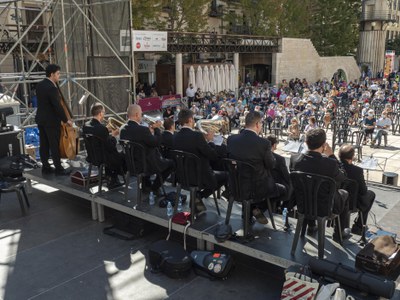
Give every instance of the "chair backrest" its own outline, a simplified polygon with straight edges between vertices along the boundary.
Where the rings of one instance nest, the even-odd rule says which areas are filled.
[[[349,204],[349,208],[350,212],[357,212],[357,208],[358,192],[359,187],[358,182],[352,179],[346,178],[343,182],[340,188],[346,190],[349,194],[348,198]]]
[[[141,174],[146,174],[147,172],[146,150],[145,150],[144,146],[139,143],[134,142],[127,140],[120,140],[120,144],[121,144],[124,150],[125,158],[127,169],[130,173],[130,174],[135,176]]]
[[[297,171],[294,171],[290,173],[291,180],[295,191],[294,195],[299,213],[304,214],[307,219],[316,219],[319,217],[331,217],[336,189],[336,183],[332,178],[325,176]]]
[[[351,144],[357,146],[361,146],[364,136],[364,131],[354,131],[351,136]]]
[[[190,187],[202,187],[202,180],[201,176],[202,172],[202,167],[200,158],[194,154],[188,152],[176,150],[171,150],[170,155],[175,163],[175,171],[176,181],[185,189],[190,189]]]
[[[241,161],[232,159],[227,159],[227,157],[224,161],[224,165],[225,169],[228,173],[228,184],[230,193],[233,197],[235,201],[239,202],[243,202],[245,200],[254,200],[255,187],[255,183],[256,173],[254,166],[246,162]],[[249,187],[245,189],[242,187]]]
[[[106,160],[105,141],[98,137],[92,134],[83,133],[83,137],[87,154],[86,161],[96,166],[100,166],[102,164],[106,162]]]

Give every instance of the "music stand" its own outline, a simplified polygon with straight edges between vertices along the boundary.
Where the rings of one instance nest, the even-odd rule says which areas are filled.
[[[383,171],[384,173],[388,157],[374,157],[372,154],[371,156],[367,158],[362,160],[358,165],[358,166],[367,171],[367,177],[366,182],[368,185],[369,177],[369,171]]]

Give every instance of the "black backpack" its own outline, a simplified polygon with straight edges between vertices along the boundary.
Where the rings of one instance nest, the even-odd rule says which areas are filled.
[[[161,272],[165,274],[171,278],[185,278],[190,274],[192,266],[192,258],[186,250],[186,233],[187,229],[190,225],[190,221],[185,227],[184,234],[184,247],[178,243],[170,241],[169,240],[170,235],[172,227],[172,217],[169,220],[169,233],[166,240],[161,240],[156,242],[149,247],[149,259],[152,271],[152,272],[156,273]]]

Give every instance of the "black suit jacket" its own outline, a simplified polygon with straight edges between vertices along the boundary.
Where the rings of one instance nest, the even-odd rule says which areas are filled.
[[[105,160],[107,165],[113,169],[118,169],[121,165],[121,160],[122,156],[118,151],[116,147],[116,141],[115,137],[111,136],[107,128],[96,119],[94,118],[87,122],[86,122],[82,130],[84,134],[91,134],[99,138],[99,143],[94,146],[95,148],[100,150],[102,146],[100,142],[102,143],[105,149],[106,155]]]
[[[166,167],[166,162],[162,160],[161,155],[158,148],[161,144],[161,134],[160,129],[156,128],[153,135],[148,127],[140,125],[134,121],[130,120],[120,128],[120,139],[132,141],[140,144],[144,146],[147,156],[147,165],[149,173],[153,173],[162,172]]]
[[[280,183],[286,187],[286,191],[288,191],[287,196],[287,198],[289,198],[292,191],[292,188],[291,181],[288,169],[285,158],[279,154],[273,153],[276,162],[274,167],[271,172],[274,179],[276,183]],[[288,199],[284,199],[283,201],[287,200]]]
[[[52,81],[46,78],[39,83],[36,88],[36,93],[38,101],[37,104],[37,110],[35,119],[37,124],[42,126],[53,127],[60,126],[61,121],[67,122],[68,120],[60,103],[61,99],[60,93],[57,88]]]
[[[331,157],[324,156],[317,152],[309,151],[305,154],[298,154],[292,155],[290,163],[290,170],[298,171],[317,174],[329,177],[334,179],[336,183],[338,190],[346,177],[343,171],[339,167],[339,163],[333,154]],[[325,195],[327,195],[328,189],[322,185],[320,192],[320,200],[322,203],[327,201]],[[335,199],[339,198],[340,196],[338,192],[336,192]]]
[[[164,131],[161,135],[161,145],[168,149],[173,149],[173,144],[174,134],[168,131]]]
[[[227,144],[228,157],[246,162],[254,166],[256,175],[255,178],[248,174],[241,174],[244,182],[245,195],[252,193],[251,186],[253,182],[257,190],[256,191],[255,197],[259,199],[268,196],[268,193],[275,193],[276,191],[275,185],[272,179],[271,171],[275,165],[275,159],[272,152],[270,142],[266,139],[260,137],[254,132],[250,130],[244,130],[239,134],[230,136],[228,139]]]
[[[188,128],[183,128],[175,134],[173,142],[173,149],[188,152],[194,154],[200,158],[201,162],[201,179],[202,187],[206,187],[212,189],[217,188],[217,182],[210,165],[210,161],[217,160],[218,158],[217,152],[208,144],[204,137],[202,133],[192,130]]]
[[[362,168],[346,162],[347,161],[342,161],[344,170],[345,170],[348,178],[354,180],[358,182],[358,197],[363,196],[367,193],[367,188]]]

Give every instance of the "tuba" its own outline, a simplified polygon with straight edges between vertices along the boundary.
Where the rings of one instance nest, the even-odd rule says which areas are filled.
[[[198,121],[197,120],[196,126],[202,133],[206,133],[210,131],[212,131],[215,133],[219,133],[223,135],[225,135],[229,133],[229,122],[223,119],[216,120],[202,119]]]
[[[107,123],[106,127],[109,131],[113,131],[120,128],[123,124],[124,126],[124,122],[122,122],[122,121],[112,117],[109,117],[107,121]]]

